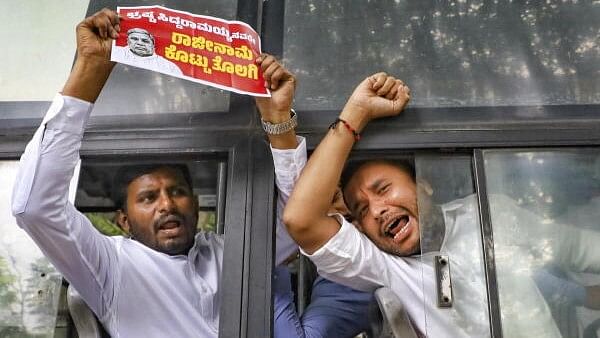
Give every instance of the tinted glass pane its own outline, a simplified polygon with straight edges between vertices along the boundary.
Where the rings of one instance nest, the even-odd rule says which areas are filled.
[[[229,106],[229,93],[225,91],[192,82],[153,72],[129,66],[119,64],[115,68],[95,106],[92,116],[149,114],[162,113],[181,113],[227,111]],[[236,19],[237,4],[236,0],[216,1],[190,1],[173,0],[160,3],[164,7],[205,15],[214,16],[229,20]],[[118,6],[133,6],[156,5],[156,2],[140,0],[124,3],[117,1],[109,1],[114,9]],[[91,6],[102,8],[99,4],[95,3]]]
[[[415,159],[420,230],[421,234],[421,259],[423,263],[423,281],[428,337],[490,337],[486,282],[484,268],[478,205],[473,184],[471,158],[467,156],[418,155]],[[442,271],[449,267],[451,290],[444,285],[442,275],[438,270]]]
[[[355,85],[368,75],[377,71],[385,71],[401,78],[413,89],[412,105],[425,107],[572,104],[600,104],[600,19],[600,3],[596,1],[469,1],[463,0],[441,1],[364,1],[336,0],[330,1],[309,0],[305,1],[285,1],[284,55],[287,63],[298,76],[300,84],[296,100],[297,106],[302,109],[340,109]]]
[[[131,115],[165,113],[181,113],[227,111],[229,107],[229,92],[189,81],[154,72],[125,65],[117,64],[114,69],[92,112],[92,116]]]
[[[558,150],[554,151],[485,151],[485,165],[489,196],[503,331],[505,337],[596,337],[600,321],[598,291],[600,283],[600,223],[600,150]]]
[[[3,15],[3,27],[0,31],[0,38],[7,46],[0,55],[0,101],[48,101],[61,89],[69,73],[75,53],[75,25],[84,18],[88,5],[88,1],[69,0],[65,1],[47,1],[26,0],[22,1],[0,1],[0,11]],[[2,117],[26,118],[35,116],[12,116],[8,111],[8,117],[4,111]]]
[[[74,28],[85,16],[88,9],[88,2],[72,1],[68,4],[54,1],[44,4],[29,0],[17,3],[3,2],[0,7],[3,13],[15,13],[7,16],[9,22],[0,34],[4,41],[15,41],[17,53],[4,53],[0,58],[4,70],[0,80],[0,101],[49,101],[61,89],[68,76],[75,54],[75,39]],[[92,116],[228,111],[230,93],[188,81],[124,65],[116,65],[102,93],[96,103]],[[233,0],[196,2],[172,0],[160,3],[165,7],[232,20],[236,18],[237,2]],[[155,2],[137,0],[125,3],[118,1],[89,1],[89,8],[93,12],[105,7],[155,5]],[[24,118],[39,117],[39,113],[26,114],[4,112],[2,118]],[[34,55],[33,59],[22,55]],[[42,29],[45,34],[38,34]]]
[[[0,337],[53,337],[54,333],[61,282],[62,278],[24,231],[17,224],[11,213],[9,197],[12,193],[12,188],[18,167],[18,161],[0,161],[0,192],[4,197],[0,204],[0,260]]]

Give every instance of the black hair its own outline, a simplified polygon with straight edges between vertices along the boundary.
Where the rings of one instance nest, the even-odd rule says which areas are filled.
[[[348,161],[342,173],[341,178],[341,186],[343,190],[350,180],[356,173],[358,170],[367,165],[377,163],[390,165],[395,167],[399,169],[403,172],[410,175],[410,176],[416,183],[416,175],[413,163],[407,159],[367,159],[363,160]]]
[[[193,186],[191,177],[187,164],[175,163],[173,164],[143,164],[127,165],[119,167],[113,179],[112,196],[113,201],[117,209],[126,210],[127,192],[129,184],[138,177],[154,172],[162,168],[172,169],[180,173],[191,191],[193,191]]]

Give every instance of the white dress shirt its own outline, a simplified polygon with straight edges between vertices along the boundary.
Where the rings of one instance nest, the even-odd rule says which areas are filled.
[[[134,240],[119,236],[109,237],[100,234],[92,225],[68,200],[69,183],[79,159],[79,151],[85,126],[93,105],[74,98],[57,95],[43,121],[22,156],[12,198],[12,210],[19,224],[33,239],[54,265],[75,288],[98,317],[112,337],[217,337],[221,293],[227,291],[220,288],[223,254],[223,238],[215,234],[202,232],[196,235],[194,246],[187,255],[170,256],[153,250]],[[272,151],[276,167],[284,164],[288,170],[276,169],[277,181],[281,182],[278,205],[284,205],[291,191],[294,181],[306,161],[305,140],[300,139],[298,149]],[[279,243],[288,249],[280,251],[287,253],[296,245],[285,241]],[[278,237],[283,226],[279,215],[277,221]]]
[[[400,257],[383,252],[363,234],[339,215],[340,229],[325,245],[311,255],[307,255],[316,265],[319,273],[326,278],[359,290],[372,291],[383,286],[391,288],[402,301],[411,320],[417,329],[428,337],[489,337],[489,320],[477,201],[475,195],[441,205],[445,224],[445,235],[440,251],[426,253],[420,256]],[[490,204],[495,245],[495,255],[504,337],[542,338],[561,337],[548,306],[533,278],[534,273],[549,264],[555,264],[569,271],[600,272],[600,236],[597,232],[556,224],[546,224],[537,216],[519,207],[507,197],[492,194]],[[453,292],[453,306],[449,308],[438,308],[433,259],[438,254],[449,255]]]

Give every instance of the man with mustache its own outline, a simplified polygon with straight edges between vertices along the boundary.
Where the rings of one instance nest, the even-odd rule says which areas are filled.
[[[61,94],[57,95],[46,115],[22,156],[12,196],[12,211],[19,225],[26,230],[54,265],[80,294],[112,337],[214,337],[218,336],[220,302],[223,291],[220,285],[223,256],[223,238],[216,234],[196,231],[198,207],[187,168],[173,165],[146,165],[134,166],[119,173],[120,188],[114,197],[119,209],[117,221],[133,238],[102,236],[92,225],[68,200],[69,184],[77,163],[85,126],[93,106],[114,66],[110,60],[111,42],[120,32],[118,15],[112,10],[104,9],[77,25],[77,58]],[[263,120],[279,133],[269,134],[275,165],[277,180],[288,183],[279,194],[281,200],[287,198],[302,166],[294,164],[297,142],[291,105],[295,89],[295,78],[270,55],[262,55],[256,60],[273,95],[269,98],[257,98],[256,102]]]
[[[380,287],[390,288],[401,300],[418,334],[433,337],[485,337],[490,335],[476,196],[471,195],[437,207],[428,201],[434,190],[425,182],[417,183],[411,163],[384,160],[367,161],[347,174],[343,183],[344,197],[354,219],[353,225],[339,215],[330,215],[329,205],[349,154],[360,133],[371,120],[399,114],[410,98],[410,91],[402,82],[384,73],[378,73],[367,78],[359,84],[324,138],[313,153],[299,179],[284,211],[284,221],[290,234],[317,267],[320,274],[326,278],[359,290],[372,291]],[[497,265],[499,284],[508,286],[509,290],[505,304],[518,304],[503,308],[504,335],[512,337],[560,337],[560,333],[534,279],[527,274],[544,268],[543,261],[551,255],[562,267],[571,271],[600,272],[600,250],[597,244],[600,239],[597,232],[576,230],[571,227],[544,224],[540,218],[521,208],[505,196],[490,196],[490,207],[496,212],[492,214],[492,225],[517,229],[494,235],[496,255],[509,258]],[[442,251],[448,253],[452,269],[454,302],[451,308],[438,308],[436,301],[436,288],[433,258]],[[424,219],[419,219],[419,214],[440,215],[432,218],[442,225],[440,252],[420,252],[420,229]],[[417,203],[417,195],[425,197]]]

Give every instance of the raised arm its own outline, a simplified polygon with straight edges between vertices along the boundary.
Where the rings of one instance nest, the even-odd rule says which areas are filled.
[[[262,121],[274,126],[281,126],[281,132],[267,132],[267,136],[273,149],[295,149],[298,144],[294,127],[288,128],[284,125],[280,125],[288,122],[291,118],[291,111],[296,85],[295,77],[272,56],[267,54],[262,54],[256,61],[261,68],[265,82],[265,87],[271,90],[271,97],[255,97],[256,104],[260,113]]]
[[[110,61],[112,39],[116,39],[120,30],[119,22],[119,18],[116,12],[106,8],[87,18],[78,25],[76,29],[77,35],[77,58],[73,67],[70,75],[63,89],[62,94],[80,99],[87,102],[95,102],[108,78],[115,63]]]
[[[110,240],[96,231],[86,217],[81,214],[68,201],[69,184],[75,167],[79,161],[79,151],[84,130],[91,108],[112,68],[108,58],[110,47],[108,34],[114,37],[119,28],[113,24],[118,21],[116,14],[108,10],[103,10],[79,24],[77,28],[78,50],[79,55],[63,91],[64,96],[57,96],[21,158],[20,165],[12,196],[12,211],[19,225],[28,233],[54,265],[79,292],[94,311],[101,319],[110,312],[107,308],[113,295],[113,282],[117,277],[110,271],[116,260],[114,246]]]
[[[265,86],[271,90],[271,98],[256,97],[256,101],[261,117],[264,129],[270,142],[275,170],[275,178],[277,189],[276,236],[276,249],[275,266],[279,265],[287,258],[298,251],[298,246],[290,237],[282,221],[283,209],[289,197],[297,179],[306,162],[306,149],[304,140],[296,136],[295,130],[296,118],[292,116],[291,108],[296,84],[295,77],[271,55],[262,54],[257,61],[261,68],[265,79]]]
[[[317,250],[339,231],[340,225],[336,219],[327,215],[333,198],[344,166],[356,138],[351,130],[360,133],[371,120],[382,117],[398,115],[409,101],[409,89],[399,80],[384,73],[377,73],[367,78],[358,85],[339,116],[340,121],[331,128],[312,155],[298,181],[285,209],[283,218],[290,234],[306,253],[311,254]]]

